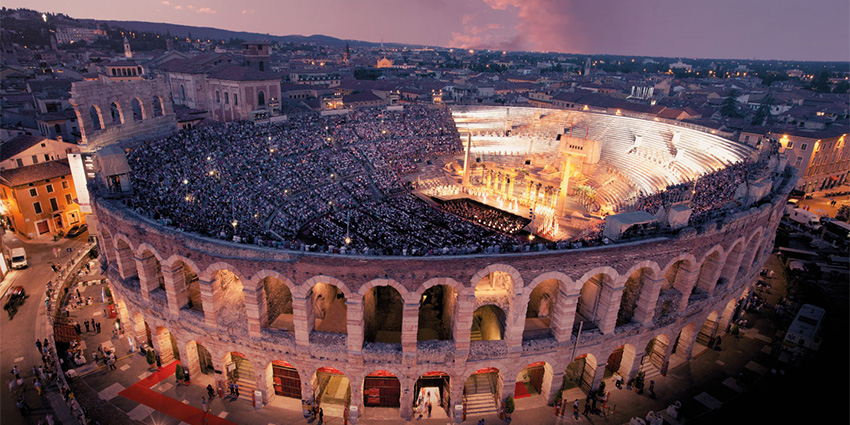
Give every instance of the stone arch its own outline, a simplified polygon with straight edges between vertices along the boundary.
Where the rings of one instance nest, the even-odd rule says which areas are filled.
[[[700,269],[696,284],[689,295],[688,303],[692,303],[696,300],[705,298],[711,294],[717,282],[719,275],[722,271],[724,255],[724,249],[719,245],[715,245],[705,254],[700,262]]]
[[[122,234],[117,234],[114,239],[116,257],[119,273],[123,279],[130,279],[138,276],[137,268],[132,247],[128,238]]]
[[[515,399],[530,397],[541,397],[545,400],[549,401],[554,375],[554,368],[552,363],[545,361],[537,361],[525,365],[516,375],[516,380],[512,394]]]
[[[506,312],[499,306],[495,304],[487,304],[479,307],[473,313],[472,320],[471,335],[470,337],[471,341],[484,340],[482,341],[504,340],[506,335],[508,317]]]
[[[146,110],[144,109],[143,104],[139,98],[135,97],[131,100],[131,105],[133,116],[133,121],[141,121],[147,118]]]
[[[523,294],[522,303],[526,306],[525,311],[523,332],[522,336],[524,340],[536,339],[549,337],[553,335],[553,331],[557,323],[553,318],[557,308],[557,303],[562,293],[563,277],[556,274],[550,274],[553,278],[542,280],[535,280],[533,288],[527,296]]]
[[[164,116],[164,109],[162,97],[155,95],[152,99],[152,116],[155,117]]]
[[[401,379],[406,376],[401,374],[395,368],[383,363],[378,369],[371,370],[365,373],[360,384],[360,391],[363,396],[363,407],[401,408]],[[371,390],[372,394],[377,394],[377,397],[371,395],[366,391]],[[405,388],[408,392],[410,388]]]
[[[311,376],[311,386],[313,389],[313,397],[320,399],[315,402],[324,405],[345,405],[352,400],[359,406],[360,402],[356,400],[352,393],[356,389],[359,397],[360,389],[356,384],[359,382],[353,380],[354,377],[335,367],[317,367]],[[340,388],[342,391],[336,391],[332,394],[325,390],[329,388]],[[340,412],[341,416],[342,409],[332,409],[332,412]],[[329,412],[325,416],[335,416]]]
[[[179,88],[180,92],[180,99],[185,100],[186,100],[186,95],[185,88],[183,84],[181,84]]]
[[[92,105],[89,110],[89,114],[91,119],[93,130],[102,130],[105,126],[104,127],[103,115],[98,105]]]
[[[194,261],[186,257],[175,254],[161,262],[166,291],[170,292],[169,305],[173,312],[178,314],[181,309],[193,310],[203,314],[203,303],[201,294],[200,281],[199,277],[200,269]]]
[[[116,125],[123,124],[125,121],[124,114],[120,105],[117,101],[113,101],[110,105],[111,123],[112,125]]]
[[[245,326],[248,322],[246,304],[244,293],[243,280],[238,272],[234,272],[229,268],[218,263],[209,267],[204,273],[211,278],[207,281],[212,288],[204,288],[208,285],[201,284],[201,293],[205,317],[210,325],[214,324],[219,330],[234,334],[245,334]]]
[[[153,297],[156,291],[156,300],[164,303],[166,299],[165,286],[161,263],[161,257],[156,249],[147,243],[142,243],[136,248],[135,261],[139,278],[140,284],[144,294],[149,294]]]
[[[633,367],[637,352],[635,346],[629,343],[627,343],[610,352],[611,353],[606,361],[606,376],[609,374],[619,373],[622,377],[628,377]]]
[[[470,285],[462,295],[474,295],[479,284],[481,284],[483,279],[498,272],[507,274],[510,278],[510,282],[504,282],[505,284],[509,284],[511,286],[505,288],[507,293],[511,294],[511,299],[516,294],[520,293],[521,289],[523,286],[523,280],[520,273],[515,268],[508,265],[500,264],[492,264],[478,271],[470,280]],[[490,283],[495,283],[491,281]]]
[[[657,264],[651,261],[642,261],[628,270],[628,271],[621,276],[623,291],[617,314],[616,326],[625,325],[631,323],[636,319],[640,322],[646,321],[646,312],[650,309],[648,299],[657,296],[658,289],[655,284],[661,274],[661,272]]]
[[[608,308],[611,301],[611,289],[619,276],[615,270],[609,267],[600,267],[586,273],[581,279],[577,280],[577,285],[580,284],[580,289],[574,322],[580,322],[584,323],[583,328],[586,331],[591,331],[598,328],[603,333],[607,332],[606,327],[606,322],[608,319]]]
[[[670,339],[665,333],[660,333],[647,342],[638,372],[650,373],[651,368],[664,373],[667,359],[667,354],[670,343]]]
[[[286,277],[275,271],[265,269],[256,273],[245,287],[245,291],[256,292],[258,315],[261,327],[286,330],[290,332],[294,332],[293,299],[292,292],[295,285]]]
[[[280,396],[301,400],[304,394],[304,385],[301,368],[297,367],[297,364],[292,362],[288,359],[271,360],[267,362],[264,375],[266,387],[270,393]]]
[[[670,350],[671,356],[675,354],[679,361],[684,361],[690,358],[692,347],[699,330],[694,322],[690,322],[681,329],[672,345]]]
[[[695,342],[703,347],[712,348],[713,344],[712,343],[716,336],[724,330],[720,326],[720,316],[716,310],[710,312],[702,322],[695,336],[696,340]]]
[[[404,303],[404,296],[408,291],[396,281],[387,279],[376,279],[362,286],[359,291],[363,297],[364,333],[364,343],[372,342],[391,343],[401,343],[401,339]]]
[[[435,278],[424,283],[419,297],[417,336],[417,341],[438,340],[451,340],[453,336],[454,321],[458,306],[460,284],[455,280],[447,278]],[[411,294],[420,294],[419,290]]]
[[[212,354],[208,350],[204,344],[194,339],[183,344],[187,358],[182,360],[182,365],[189,370],[190,376],[210,375],[214,375],[215,371],[215,365]]]
[[[745,254],[744,254],[737,273],[737,277],[744,277],[753,268],[759,257],[758,252],[762,242],[761,240],[763,233],[762,229],[758,228],[747,242]]]
[[[257,103],[258,107],[263,106],[267,105],[266,104],[265,94],[263,90],[259,90],[257,96]]]
[[[692,289],[695,284],[698,271],[697,266],[698,262],[692,254],[683,254],[673,259],[664,269],[664,281],[661,286],[653,314],[654,321],[676,313],[677,313],[687,301]]]
[[[715,285],[725,286],[728,283],[733,283],[738,274],[738,270],[743,262],[743,258],[745,254],[746,239],[745,237],[741,237],[732,244],[725,258],[721,271]]]
[[[345,284],[336,278],[320,275],[309,279],[301,285],[298,292],[304,294],[307,326],[306,330],[308,334],[313,331],[338,333],[347,334],[348,313],[347,300],[355,299]]]
[[[132,331],[137,341],[145,341],[145,343],[147,339],[146,332],[146,326],[144,316],[140,311],[132,311],[130,315],[132,326]]]
[[[585,353],[578,356],[565,367],[563,380],[561,390],[567,390],[573,388],[580,388],[585,394],[589,394],[592,389],[596,373],[597,365],[596,357],[593,354]]]
[[[154,347],[160,358],[161,364],[165,365],[174,360],[179,360],[180,357],[176,339],[172,333],[164,326],[158,326],[154,335],[153,336]]]

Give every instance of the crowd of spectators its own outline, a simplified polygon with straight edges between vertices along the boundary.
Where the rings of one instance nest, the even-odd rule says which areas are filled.
[[[465,199],[460,199],[442,203],[443,210],[485,227],[510,235],[516,235],[528,224],[530,220],[493,208]]]

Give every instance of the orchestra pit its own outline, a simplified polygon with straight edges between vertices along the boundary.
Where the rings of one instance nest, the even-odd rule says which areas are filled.
[[[739,301],[749,293],[770,251],[784,203],[797,178],[771,144],[758,151],[699,128],[617,115],[532,108],[456,106],[451,108],[409,106],[399,109],[366,108],[339,115],[295,114],[282,123],[241,122],[211,125],[140,143],[125,151],[105,149],[95,155],[115,175],[99,175],[91,193],[104,267],[118,304],[122,326],[167,361],[178,359],[202,385],[238,382],[248,400],[258,391],[263,403],[301,411],[320,405],[326,416],[411,419],[430,402],[435,416],[463,420],[468,415],[496,411],[510,395],[520,407],[551,404],[557,395],[581,399],[610,375],[660,377],[701,350],[736,317]]]

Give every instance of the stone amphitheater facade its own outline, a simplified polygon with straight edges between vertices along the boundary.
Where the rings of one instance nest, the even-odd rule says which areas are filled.
[[[398,414],[408,421],[413,416],[414,386],[420,376],[435,371],[449,375],[451,414],[461,416],[465,381],[479,370],[497,371],[501,388],[495,388],[496,401],[513,394],[518,374],[528,365],[544,362],[545,372],[540,392],[551,404],[569,364],[581,356],[589,388],[596,388],[604,375],[608,359],[618,350],[616,370],[628,380],[651,358],[662,375],[670,366],[689,360],[702,325],[711,321],[719,331],[726,329],[740,298],[749,292],[773,247],[775,234],[793,179],[776,176],[772,192],[755,206],[723,217],[701,228],[687,228],[673,235],[587,248],[491,255],[412,257],[367,257],[278,250],[214,240],[178,231],[144,217],[115,201],[94,196],[101,252],[124,329],[143,341],[147,327],[164,362],[178,356],[194,377],[200,374],[197,343],[206,349],[216,371],[222,371],[234,352],[251,362],[255,376],[248,377],[267,403],[275,397],[271,362],[284,361],[299,372],[302,400],[313,401],[316,370],[330,366],[349,378],[351,411],[363,412],[363,379],[379,369],[398,378],[401,389]],[[376,344],[363,341],[376,312],[370,289],[387,285],[397,290],[402,300],[401,344]],[[420,304],[426,289],[442,284],[451,301],[446,306],[451,322],[451,339],[417,342]],[[346,333],[333,338],[314,330],[314,289],[318,283],[334,285],[345,297]],[[503,336],[496,340],[470,341],[474,310],[492,304],[504,313]],[[529,305],[540,310],[541,289],[552,299],[548,333],[533,339],[523,337]],[[270,327],[270,298],[289,292],[294,328],[286,330]],[[203,308],[188,308],[187,279],[196,274]]]

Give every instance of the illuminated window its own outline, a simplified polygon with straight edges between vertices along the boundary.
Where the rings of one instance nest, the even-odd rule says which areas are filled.
[[[806,151],[807,147],[807,143],[802,143],[800,147],[801,152],[802,151]]]

